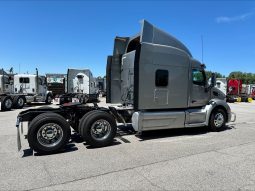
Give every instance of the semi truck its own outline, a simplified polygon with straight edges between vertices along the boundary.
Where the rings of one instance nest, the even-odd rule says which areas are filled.
[[[255,85],[251,84],[244,84],[243,85],[242,80],[238,79],[237,79],[217,78],[215,88],[219,89],[221,92],[225,97],[228,103],[229,102],[251,102],[252,98],[253,100],[255,96]]]
[[[212,90],[215,85],[215,75],[212,75],[210,86],[207,82],[205,72],[205,65],[193,58],[191,53],[186,46],[174,37],[159,29],[143,19],[140,32],[137,35],[129,37],[116,37],[114,43],[113,54],[107,58],[106,76],[107,82],[107,94],[106,98],[108,103],[120,103],[120,106],[99,107],[95,102],[94,106],[82,105],[79,103],[66,103],[57,108],[43,108],[31,109],[23,111],[18,114],[16,123],[17,131],[18,149],[21,149],[20,135],[23,130],[22,122],[28,122],[28,129],[26,137],[30,146],[34,151],[45,154],[54,153],[63,149],[70,139],[71,128],[78,132],[87,144],[93,147],[103,147],[112,144],[117,131],[117,123],[132,124],[134,130],[139,134],[146,131],[176,128],[207,127],[214,131],[222,130],[227,122],[234,121],[235,117],[229,106],[224,100],[217,98],[217,90]]]
[[[40,76],[38,75],[38,71],[36,68],[36,73],[35,75],[27,74],[4,74],[0,75],[0,79],[1,83],[0,88],[0,110],[7,111],[13,109],[11,108],[16,108],[20,109],[23,108],[26,103],[39,102],[45,102],[46,104],[50,104],[53,98],[52,93],[52,92],[47,90],[46,78],[44,76]]]
[[[64,94],[66,91],[66,74],[54,74],[48,73],[47,75],[46,73],[47,85],[48,90],[52,92],[53,97],[55,97],[57,95]]]
[[[87,103],[87,101],[92,100],[97,100],[98,98],[98,88],[96,84],[96,80],[93,76],[91,71],[88,69],[68,69],[67,74],[67,92],[63,94],[57,95],[55,96],[54,101],[55,104],[61,104],[69,102],[74,102]]]
[[[249,87],[253,87],[252,86],[244,84],[243,83],[241,79],[228,79],[227,82],[227,101],[230,102],[240,101],[243,102],[251,102],[252,98],[252,88]]]
[[[101,94],[102,97],[105,97],[106,95],[106,77],[97,77],[96,79],[96,83],[100,94]]]

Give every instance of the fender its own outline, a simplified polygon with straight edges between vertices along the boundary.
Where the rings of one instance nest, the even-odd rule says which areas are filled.
[[[216,108],[221,108],[225,110],[227,115],[227,121],[225,122],[230,122],[231,118],[231,110],[228,104],[223,100],[216,98],[214,98],[209,101],[208,105],[205,106],[206,112],[207,110],[206,120],[205,122],[208,127],[209,123],[209,122],[212,111]]]

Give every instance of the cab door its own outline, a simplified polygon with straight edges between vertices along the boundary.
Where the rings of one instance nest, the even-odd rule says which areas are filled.
[[[206,105],[209,100],[209,93],[206,88],[207,85],[206,80],[206,76],[204,70],[201,68],[192,68],[192,78],[190,103],[190,107],[198,107]]]

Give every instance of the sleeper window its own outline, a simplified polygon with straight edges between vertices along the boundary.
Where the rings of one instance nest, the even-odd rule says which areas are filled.
[[[168,75],[168,70],[157,70],[156,72],[155,85],[158,86],[163,87],[168,86],[168,79],[169,73]]]

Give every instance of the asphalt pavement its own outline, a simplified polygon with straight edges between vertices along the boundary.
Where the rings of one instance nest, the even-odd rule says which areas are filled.
[[[29,147],[26,140],[22,138],[22,152],[17,153],[16,132],[15,124],[17,114],[22,110],[15,110],[7,112],[0,112],[0,190],[255,190],[255,102],[251,103],[234,103],[230,104],[231,110],[237,114],[237,118],[236,122],[228,124],[226,130],[219,132],[209,132],[204,128],[190,128],[148,132],[140,136],[136,135],[131,128],[127,129],[121,127],[113,145],[102,148],[89,148],[78,135],[74,134],[68,145],[63,152],[57,154],[47,155],[40,155],[32,151]]]

